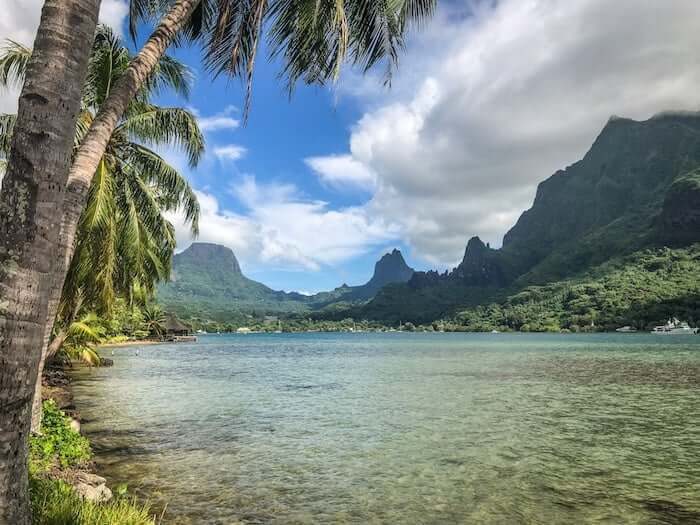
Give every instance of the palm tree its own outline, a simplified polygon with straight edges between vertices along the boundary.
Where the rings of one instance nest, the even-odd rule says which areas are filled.
[[[144,327],[148,330],[150,335],[153,336],[160,337],[164,335],[166,331],[165,325],[166,319],[165,314],[159,306],[154,304],[148,304],[142,310]]]
[[[156,281],[168,279],[175,242],[173,226],[163,217],[162,212],[182,208],[191,223],[193,234],[197,233],[199,207],[193,191],[186,180],[156,153],[143,144],[175,143],[189,155],[192,164],[197,162],[203,150],[203,138],[194,116],[188,111],[178,108],[164,108],[150,104],[149,97],[167,86],[187,96],[189,85],[189,69],[165,55],[153,75],[133,102],[113,134],[93,180],[88,197],[88,203],[80,219],[75,252],[63,287],[53,339],[44,349],[37,379],[31,430],[38,431],[41,417],[41,375],[46,359],[56,354],[68,336],[71,325],[83,309],[108,314],[116,294],[132,299],[136,289],[142,294],[152,295]],[[128,66],[131,59],[129,52],[109,28],[99,27],[95,37],[75,139],[76,150],[99,107],[109,95],[111,87]],[[32,50],[9,41],[0,60],[0,85],[22,79]],[[0,115],[0,156],[6,155],[15,119],[15,115]]]
[[[26,465],[31,403],[41,355],[42,341],[49,335],[51,323],[49,291],[54,287],[54,265],[57,257],[62,208],[71,159],[73,136],[68,130],[74,129],[89,57],[89,49],[97,22],[100,0],[45,0],[34,46],[35,52],[27,69],[27,78],[20,95],[18,112],[20,118],[15,128],[9,163],[0,194],[0,358],[0,498],[0,523],[27,525],[30,521]]]
[[[79,360],[91,366],[99,366],[102,360],[97,351],[96,346],[105,341],[105,330],[101,323],[101,319],[96,314],[91,312],[84,315],[70,324],[66,331],[66,337],[60,351],[64,356],[71,360]]]
[[[25,378],[35,379],[40,356],[36,349],[47,336],[57,307],[57,295],[67,274],[80,219],[94,176],[116,127],[176,36],[203,43],[206,64],[213,73],[245,78],[247,88],[246,109],[249,105],[253,73],[262,32],[266,29],[272,55],[282,58],[290,90],[297,81],[321,83],[338,77],[341,65],[348,59],[367,70],[386,59],[387,81],[398,58],[406,29],[432,13],[437,0],[131,0],[132,30],[140,18],[155,16],[162,7],[165,12],[157,27],[110,92],[81,143],[68,173],[72,139],[64,130],[73,129],[82,83],[79,66],[87,64],[85,29],[94,29],[100,0],[45,0],[35,53],[30,62],[0,201],[0,288],[4,310],[0,311],[0,336],[4,342],[0,349],[0,385],[7,385],[0,394],[0,440],[13,444],[0,450],[0,470],[7,468],[13,473],[0,476],[0,510],[0,519],[14,519],[16,523],[28,523],[26,472],[16,464],[26,456],[25,408],[31,397]],[[71,36],[56,44],[57,53],[50,55],[51,38]],[[43,118],[52,108],[59,113],[44,124]],[[77,18],[67,15],[70,8],[80,13]],[[61,91],[62,83],[69,83],[70,91]],[[64,65],[65,57],[74,57],[75,61]],[[28,148],[37,148],[30,155],[24,154]],[[71,97],[68,104],[61,95]],[[35,167],[45,168],[40,175]]]

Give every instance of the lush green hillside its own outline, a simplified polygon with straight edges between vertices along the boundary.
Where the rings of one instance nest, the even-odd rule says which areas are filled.
[[[438,314],[444,316],[474,305],[501,299],[525,288],[574,278],[610,261],[643,250],[667,246],[682,247],[700,240],[700,116],[696,114],[663,114],[643,122],[614,118],[610,120],[583,159],[539,184],[532,208],[524,212],[516,224],[506,235],[502,249],[491,249],[476,238],[470,240],[462,263],[449,274],[417,272],[407,284],[385,288],[364,307],[351,310],[354,316],[361,318],[426,322]]]
[[[539,286],[530,286],[500,302],[474,307],[461,312],[450,320],[450,324],[464,329],[477,331],[506,330],[538,331],[581,330],[610,330],[627,325],[643,330],[674,316],[700,325],[700,243],[687,248],[647,250],[609,261],[578,278]]]
[[[363,286],[344,286],[310,297],[275,291],[244,276],[231,250],[213,245],[196,244],[175,258],[174,281],[160,288],[159,299],[167,309],[185,317],[198,317],[226,321],[276,314],[338,320],[348,318],[376,320],[393,324],[402,321],[425,324],[441,318],[456,319],[461,326],[470,328],[553,329],[590,326],[591,320],[599,326],[654,323],[669,315],[696,317],[692,301],[697,299],[697,248],[686,248],[700,241],[700,116],[696,114],[663,114],[643,122],[613,118],[606,125],[584,158],[540,183],[533,204],[505,236],[502,249],[493,249],[475,237],[468,242],[462,262],[451,272],[413,272],[397,250],[377,261],[373,278]]]
[[[172,280],[158,288],[158,301],[165,309],[185,319],[197,318],[228,322],[270,315],[284,315],[301,314],[325,308],[331,309],[339,305],[344,309],[355,304],[363,303],[370,299],[386,284],[409,281],[414,272],[406,263],[400,251],[395,250],[385,255],[376,263],[373,276],[366,284],[358,286],[342,286],[332,291],[320,293],[309,297],[296,293],[287,293],[273,290],[263,284],[248,278],[244,275],[234,254],[230,249],[216,244],[194,243],[187,249],[174,257]]]
[[[167,310],[183,318],[197,317],[222,321],[237,319],[249,314],[260,315],[281,313],[298,312],[307,310],[304,296],[275,291],[260,283],[245,277],[233,252],[226,247],[205,243],[194,243],[187,249],[174,257],[172,281],[158,287],[157,300]]]

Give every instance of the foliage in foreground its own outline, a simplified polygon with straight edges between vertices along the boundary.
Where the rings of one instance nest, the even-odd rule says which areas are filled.
[[[60,481],[33,477],[30,481],[30,493],[33,516],[33,523],[37,525],[154,525],[155,521],[151,515],[148,505],[140,505],[130,498],[118,497],[108,503],[96,503],[84,500],[67,483]]]
[[[89,461],[92,455],[89,440],[70,427],[70,420],[57,406],[54,400],[48,400],[43,403],[42,434],[30,437],[29,464],[30,472],[36,474],[48,471],[52,467],[57,466],[61,468],[67,468],[79,466]]]
[[[125,496],[119,496],[107,503],[96,503],[82,499],[69,484],[49,477],[55,469],[64,470],[84,466],[92,456],[89,440],[70,427],[70,420],[57,406],[53,400],[46,400],[43,405],[42,436],[31,436],[30,443],[29,470],[30,474],[30,493],[33,515],[33,522],[38,525],[152,525],[156,522],[149,514],[148,505],[140,505]]]

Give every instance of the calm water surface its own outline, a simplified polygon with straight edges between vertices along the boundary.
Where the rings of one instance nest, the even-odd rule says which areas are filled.
[[[131,491],[149,498],[159,509],[167,504],[165,523],[408,523],[412,524],[469,523],[502,524],[533,523],[700,523],[700,338],[638,335],[379,334],[203,336],[198,343],[115,349],[113,368],[78,373],[75,391],[87,434],[94,440],[100,470],[114,483],[128,482]]]

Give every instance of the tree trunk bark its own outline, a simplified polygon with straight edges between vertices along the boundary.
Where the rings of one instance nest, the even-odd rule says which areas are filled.
[[[51,326],[48,322],[45,330],[44,339],[42,345],[42,350],[39,363],[35,386],[32,406],[30,432],[33,434],[39,434],[43,415],[42,400],[42,380],[46,359],[48,355],[47,350],[49,347],[50,334],[52,330]]]
[[[30,427],[32,400],[47,324],[55,312],[50,312],[51,285],[55,285],[53,259],[59,253],[57,243],[77,117],[92,42],[99,12],[100,0],[45,0],[38,30],[20,99],[7,170],[0,195],[0,524],[27,525],[31,520],[28,496],[27,459],[27,443]]]
[[[49,307],[49,311],[55,314],[49,319],[46,326],[37,376],[32,407],[31,425],[30,429],[31,433],[40,434],[43,413],[42,388],[42,381],[44,368],[47,360],[54,356],[60,349],[67,336],[67,328],[62,328],[55,337],[51,340],[51,333],[53,329],[55,315],[61,298],[62,286],[59,292],[56,288],[52,289]],[[67,321],[68,326],[74,321],[82,302],[80,300],[78,304]]]
[[[56,285],[53,290],[59,290],[59,295],[53,298],[58,305],[65,276],[73,256],[78,223],[85,205],[91,181],[113,132],[126,109],[155,67],[180,29],[188,19],[201,0],[179,0],[161,21],[158,27],[132,62],[122,78],[118,81],[100,110],[88,133],[82,142],[70,173],[59,240],[59,252],[63,255],[56,261],[55,272]],[[41,379],[47,355],[48,337],[43,345],[32,413],[32,432],[38,432],[41,424]],[[48,328],[50,334],[55,315],[55,307]]]
[[[143,47],[132,61],[124,74],[118,80],[97,114],[79,148],[70,172],[64,209],[68,216],[65,239],[72,250],[73,239],[91,181],[111,137],[125,111],[152,72],[179,31],[187,21],[201,0],[177,0],[160,22]]]
[[[63,258],[57,258],[54,264],[52,284],[50,290],[48,310],[49,314],[45,330],[36,382],[32,408],[31,425],[30,429],[31,433],[40,433],[43,412],[42,407],[42,378],[46,360],[56,354],[67,337],[66,329],[61,330],[54,340],[51,340],[51,334],[55,321],[56,315],[62,296],[65,275],[71,262],[74,250],[73,246],[69,249],[63,248],[66,244],[64,239],[67,221],[64,213],[57,244],[59,248],[65,251]],[[78,300],[74,307],[68,320],[68,327],[75,320],[82,305],[82,300]],[[62,339],[58,337],[62,334]]]

